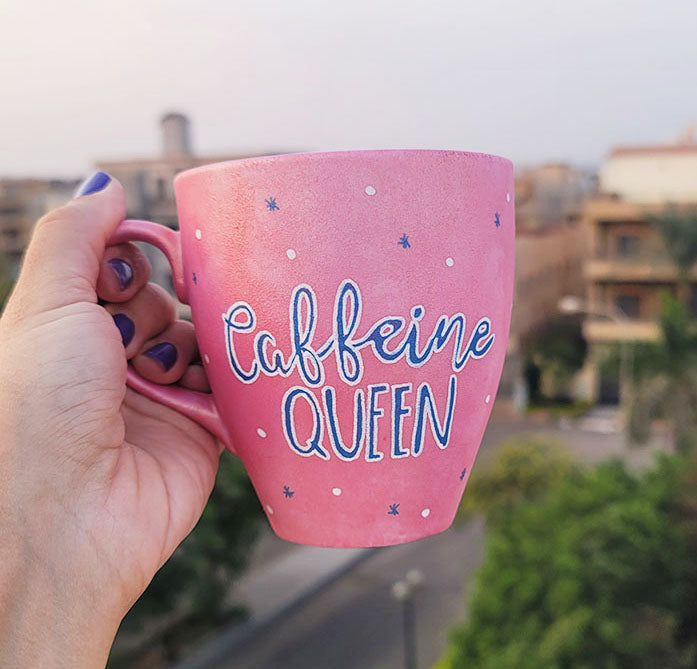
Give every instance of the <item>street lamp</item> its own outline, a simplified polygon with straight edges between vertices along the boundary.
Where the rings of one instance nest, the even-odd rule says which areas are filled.
[[[405,669],[417,669],[416,633],[415,626],[415,616],[414,593],[422,586],[424,578],[422,573],[416,569],[412,569],[405,575],[404,579],[395,582],[392,587],[392,597],[402,604],[403,618],[403,629]]]
[[[567,294],[558,301],[558,309],[561,313],[570,314],[583,314],[597,317],[606,318],[618,324],[626,324],[628,320],[627,316],[621,308],[617,307],[612,311],[606,310],[589,310],[583,298]],[[628,400],[631,386],[633,361],[631,348],[628,340],[620,339],[620,367],[619,372],[620,394],[620,404],[626,410],[630,409]]]

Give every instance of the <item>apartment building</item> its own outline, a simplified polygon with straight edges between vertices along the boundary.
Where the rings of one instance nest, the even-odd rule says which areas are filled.
[[[583,230],[578,220],[583,199],[595,188],[594,175],[569,165],[555,163],[526,168],[516,174],[515,197],[516,210],[515,283],[511,328],[505,363],[499,390],[500,407],[512,400],[514,411],[523,409],[527,401],[523,372],[524,343],[558,314],[558,301],[566,294],[582,294],[584,289],[583,273],[584,241]]]
[[[676,145],[617,148],[610,153],[599,173],[599,195],[585,203],[582,216],[588,245],[588,255],[584,265],[587,305],[584,334],[589,344],[589,359],[583,375],[588,395],[602,402],[617,402],[620,398],[618,370],[604,364],[611,350],[619,344],[630,346],[634,343],[656,340],[659,335],[658,321],[661,307],[661,294],[665,291],[676,293],[677,269],[666,252],[661,237],[650,223],[651,216],[662,213],[668,205],[688,207],[697,205],[697,143],[690,134]],[[697,314],[697,270],[690,287],[692,303]]]
[[[0,178],[0,254],[5,270],[12,276],[16,276],[24,250],[28,243],[35,222],[45,213],[70,199],[79,181],[48,180],[21,178]]]

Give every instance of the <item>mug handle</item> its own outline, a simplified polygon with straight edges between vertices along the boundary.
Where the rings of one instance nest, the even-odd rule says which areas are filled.
[[[236,454],[232,445],[230,435],[219,414],[212,393],[204,393],[186,389],[176,385],[162,385],[146,380],[129,364],[127,372],[127,386],[147,397],[177,411],[198,423],[219,439],[227,449]],[[180,233],[163,225],[143,220],[128,219],[121,222],[108,242],[107,246],[133,241],[140,241],[149,243],[162,251],[169,262],[171,268],[175,293],[181,302],[188,304],[188,290],[184,277],[180,237]]]

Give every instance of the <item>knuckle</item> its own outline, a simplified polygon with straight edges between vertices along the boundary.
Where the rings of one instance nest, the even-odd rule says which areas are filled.
[[[139,296],[143,301],[157,308],[161,314],[171,320],[176,320],[176,307],[173,299],[167,291],[159,285],[149,281],[143,288]]]
[[[84,213],[81,208],[75,205],[73,201],[67,203],[44,214],[37,222],[35,227],[36,231],[41,231],[47,228],[52,228],[58,225],[69,223],[82,223],[84,217]]]
[[[194,337],[194,328],[193,324],[188,321],[179,319],[173,323],[172,328],[175,333],[183,337]]]

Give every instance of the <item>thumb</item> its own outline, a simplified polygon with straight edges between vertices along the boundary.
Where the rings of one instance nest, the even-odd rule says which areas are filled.
[[[8,307],[22,316],[46,311],[82,301],[97,303],[96,286],[101,262],[107,242],[118,225],[125,217],[125,193],[120,183],[103,172],[97,172],[86,180],[77,191],[76,197],[65,205],[46,214],[35,225],[30,242],[26,250],[22,268],[14,291]]]

